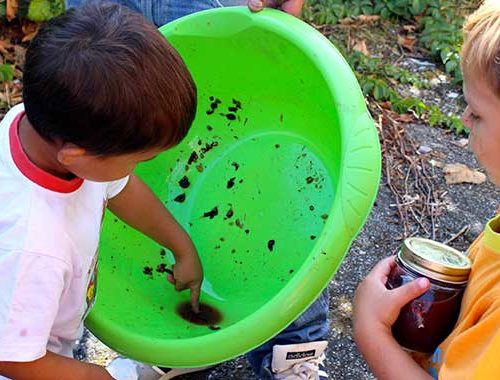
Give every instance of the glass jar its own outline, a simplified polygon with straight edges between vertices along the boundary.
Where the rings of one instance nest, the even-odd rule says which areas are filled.
[[[462,295],[466,286],[471,266],[470,260],[460,252],[445,245],[431,240],[420,238],[409,238],[404,241],[401,249],[396,258],[396,265],[389,275],[386,285],[387,289],[394,289],[420,277],[427,277],[430,282],[430,289],[422,295],[405,305],[401,310],[398,318],[392,328],[393,335],[400,345],[409,350],[422,353],[432,353],[436,348],[451,332],[457,320],[461,304]]]

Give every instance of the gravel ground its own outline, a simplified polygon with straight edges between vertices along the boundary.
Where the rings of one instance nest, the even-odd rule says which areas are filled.
[[[352,338],[352,306],[351,302],[356,286],[378,260],[396,251],[400,243],[394,238],[402,233],[402,228],[397,218],[393,207],[394,199],[383,179],[374,208],[363,230],[354,243],[350,251],[330,285],[331,295],[330,317],[332,322],[326,364],[328,373],[332,379],[345,380],[355,380],[374,379],[357,350]],[[438,169],[435,179],[436,187],[447,190],[446,201],[446,210],[440,219],[437,231],[437,240],[443,241],[454,235],[466,225],[470,225],[470,230],[451,244],[457,248],[465,249],[481,231],[483,225],[494,213],[498,205],[499,193],[489,181],[480,185],[461,184],[449,186],[445,184],[442,170]],[[478,164],[467,149],[459,146],[459,138],[442,129],[434,129],[424,125],[410,125],[405,128],[419,145],[424,145],[432,149],[427,158],[447,163],[462,163],[472,168],[478,168]],[[178,380],[224,380],[228,379],[249,380],[257,379],[244,358],[236,358],[205,372],[181,376]],[[116,355],[87,332],[77,351],[77,356],[81,359],[104,365]]]

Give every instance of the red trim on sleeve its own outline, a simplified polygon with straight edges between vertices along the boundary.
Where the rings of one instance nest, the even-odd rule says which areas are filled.
[[[10,126],[9,135],[10,148],[12,157],[15,164],[22,174],[31,181],[46,189],[61,193],[70,193],[76,191],[83,183],[83,179],[78,177],[68,180],[63,179],[46,172],[35,165],[26,154],[21,144],[19,137],[19,124],[24,112],[20,112],[15,118]]]

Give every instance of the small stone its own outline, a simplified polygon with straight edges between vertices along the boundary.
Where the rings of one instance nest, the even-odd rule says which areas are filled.
[[[432,150],[433,149],[427,146],[423,145],[417,149],[417,153],[421,155],[430,153]]]
[[[432,78],[429,82],[429,83],[431,87],[435,87],[439,85],[442,82],[437,78]]]
[[[442,168],[446,165],[443,162],[432,159],[428,162],[434,167]]]
[[[413,63],[414,64],[415,64],[421,68],[428,69],[435,69],[436,67],[436,65],[434,63],[427,61],[417,59],[413,58],[409,58],[408,61]]]
[[[421,92],[420,89],[417,88],[413,86],[411,87],[410,87],[409,91],[413,96],[417,97],[421,96]]]

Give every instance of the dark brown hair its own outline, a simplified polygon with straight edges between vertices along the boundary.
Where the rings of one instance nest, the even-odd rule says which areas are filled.
[[[23,94],[27,118],[41,136],[50,141],[70,142],[83,148],[96,155],[114,155],[139,152],[154,148],[168,148],[180,142],[186,134],[194,118],[196,107],[196,89],[191,76],[181,58],[154,26],[142,16],[118,4],[89,4],[70,11],[53,19],[39,32],[30,45],[26,54]]]

